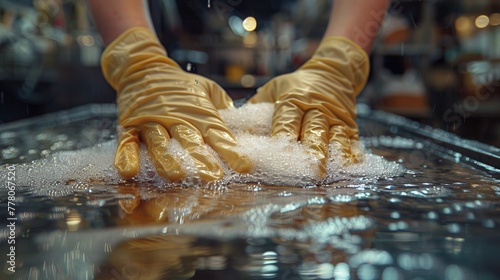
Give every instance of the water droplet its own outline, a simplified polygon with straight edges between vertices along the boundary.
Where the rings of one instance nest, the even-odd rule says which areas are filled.
[[[484,227],[489,228],[493,228],[495,227],[495,223],[492,219],[488,219],[484,221],[482,222],[484,223],[482,223]]]
[[[401,202],[401,200],[397,198],[391,198],[388,200],[392,203],[396,203]]]
[[[396,279],[401,279],[399,271],[396,268],[392,267],[389,267],[385,268],[382,274],[382,278],[383,280]]]
[[[278,193],[278,196],[286,197],[288,196],[292,196],[293,194],[289,192],[285,191]]]
[[[466,202],[465,205],[465,207],[470,208],[475,208],[475,206],[473,202]]]
[[[12,159],[17,157],[19,153],[19,149],[13,146],[10,146],[2,150],[1,151],[1,155],[3,159]]]
[[[458,224],[454,223],[447,225],[447,227],[449,232],[452,233],[459,233],[460,231],[460,226]]]
[[[321,263],[323,264],[319,264],[317,268],[318,272],[318,278],[321,279],[332,279],[334,276],[334,266],[330,263]]]
[[[432,211],[427,214],[428,218],[432,220],[437,219],[438,216],[437,215],[435,212]]]
[[[445,279],[450,280],[460,280],[464,279],[464,274],[462,270],[459,266],[452,264],[447,267],[445,271]]]
[[[455,204],[454,202],[453,207],[456,212],[458,212],[462,211],[462,206],[460,204],[456,203]]]
[[[404,230],[408,229],[408,225],[407,223],[403,221],[399,221],[397,224],[397,228],[400,230]]]
[[[397,223],[391,223],[388,225],[388,229],[391,231],[396,231],[398,228]]]
[[[344,263],[339,263],[334,269],[334,278],[337,279],[350,279],[350,268],[348,264]]]
[[[428,270],[432,269],[433,265],[434,265],[434,261],[433,257],[429,254],[428,253],[424,253],[419,256],[418,260],[420,268],[425,269],[423,270]]]
[[[406,253],[403,253],[397,256],[397,262],[400,267],[406,270],[413,270],[412,257],[410,254]]]
[[[369,264],[362,264],[358,270],[358,275],[359,279],[365,280],[369,280],[376,279],[378,272],[377,274],[377,269],[373,266]]]

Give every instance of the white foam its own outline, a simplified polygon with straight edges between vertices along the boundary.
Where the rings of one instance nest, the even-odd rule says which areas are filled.
[[[316,159],[308,153],[300,143],[292,143],[286,138],[269,138],[273,108],[273,104],[254,104],[249,104],[237,109],[229,109],[221,111],[221,115],[235,135],[239,144],[238,150],[248,155],[256,167],[250,174],[237,174],[221,162],[225,172],[225,177],[218,183],[223,184],[237,182],[256,182],[264,184],[299,186],[307,186],[321,184],[327,184],[341,180],[373,179],[397,176],[404,172],[404,167],[394,162],[389,162],[379,156],[365,152],[361,163],[345,166],[340,159],[330,156],[327,165],[327,178],[321,180],[317,177],[318,171]],[[116,149],[116,141],[112,140],[92,147],[75,151],[67,151],[55,153],[47,158],[16,166],[16,176],[18,185],[38,187],[49,187],[73,185],[80,183],[92,183],[97,181],[107,184],[115,184],[123,181],[119,176],[113,165],[114,154]],[[188,176],[184,179],[183,184],[193,186],[200,185],[191,159],[183,150],[177,141],[172,140],[167,148],[167,152],[171,154],[182,163]],[[150,182],[160,186],[168,186],[169,182],[158,175],[147,155],[146,149],[142,146],[140,155],[141,159],[141,168],[138,176],[134,179],[140,182]],[[0,179],[5,179],[8,171],[4,168],[0,173]],[[330,155],[338,155],[337,151],[331,150]]]

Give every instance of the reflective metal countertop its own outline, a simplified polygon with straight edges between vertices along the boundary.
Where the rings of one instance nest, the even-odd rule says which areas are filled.
[[[271,186],[255,183],[203,186],[176,186],[161,188],[149,183],[120,182],[115,184],[99,182],[69,182],[65,188],[46,185],[36,191],[30,186],[16,185],[14,215],[9,214],[8,177],[2,176],[0,219],[6,223],[15,222],[15,228],[3,227],[0,242],[4,279],[302,279],[500,279],[498,260],[500,256],[500,178],[499,149],[463,139],[386,113],[360,109],[358,121],[363,142],[368,151],[405,166],[406,170],[401,176],[386,178],[355,178],[337,181],[326,185],[302,187]],[[4,175],[18,164],[49,156],[59,151],[80,149],[113,140],[115,125],[115,108],[111,105],[92,105],[39,118],[0,126],[1,171]],[[15,261],[15,272],[9,271],[11,259]]]

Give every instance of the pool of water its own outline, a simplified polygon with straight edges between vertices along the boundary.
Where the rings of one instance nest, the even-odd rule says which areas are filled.
[[[462,139],[389,114],[360,109],[359,125],[363,143],[368,151],[405,167],[399,176],[378,178],[361,176],[341,179],[324,185],[312,184],[299,187],[274,186],[258,183],[235,183],[200,186],[177,186],[159,187],[149,182],[67,182],[63,187],[48,181],[42,188],[16,184],[21,178],[4,176],[1,189],[0,218],[7,226],[1,229],[0,245],[3,279],[323,279],[500,279],[500,199],[499,149]],[[26,163],[65,150],[78,150],[112,140],[116,126],[114,106],[109,105],[93,105],[0,127],[1,172],[15,171],[19,163]],[[9,186],[15,185],[15,204],[9,204]]]

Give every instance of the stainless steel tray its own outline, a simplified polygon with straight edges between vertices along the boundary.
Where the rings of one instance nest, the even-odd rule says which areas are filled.
[[[306,188],[270,186],[259,184],[238,184],[214,187],[183,187],[159,188],[150,184],[121,183],[117,184],[78,184],[57,195],[33,193],[29,186],[16,186],[15,232],[4,226],[0,240],[5,279],[334,279],[499,279],[500,237],[498,233],[500,221],[500,153],[498,148],[462,139],[443,131],[433,129],[391,114],[359,108],[359,125],[363,143],[372,152],[403,164],[408,171],[399,177],[364,180],[342,180],[328,185]],[[14,164],[30,161],[63,150],[75,150],[113,139],[116,113],[113,105],[93,105],[0,126],[0,143],[2,172]],[[9,222],[7,181],[2,183],[0,220]],[[10,233],[15,235],[15,273],[9,273],[9,237]]]

